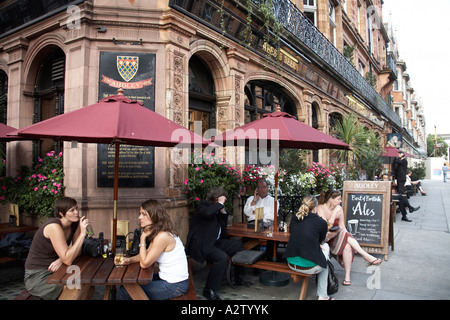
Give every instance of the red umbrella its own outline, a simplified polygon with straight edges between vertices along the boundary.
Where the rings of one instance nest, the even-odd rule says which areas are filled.
[[[269,146],[271,141],[275,141],[282,148],[290,148],[316,150],[321,149],[338,149],[351,150],[349,145],[316,129],[313,128],[297,120],[295,116],[277,110],[276,112],[264,114],[262,118],[226,132],[220,135],[215,136],[211,140],[220,145],[225,146],[230,144],[234,146],[244,146],[257,147],[257,141],[267,142]],[[274,215],[274,227],[277,228],[277,201],[275,201]],[[278,173],[275,176],[275,200],[277,199]]]
[[[143,106],[141,102],[129,99],[121,94],[107,97],[94,104],[45,120],[21,129],[18,132],[19,136],[32,139],[39,138],[46,138],[64,141],[76,141],[88,143],[115,144],[114,189],[113,235],[113,243],[116,243],[119,158],[120,144],[127,144],[144,146],[175,147],[207,146],[209,142],[191,131]]]
[[[267,140],[270,146],[270,141],[278,141],[280,148],[289,148],[315,150],[322,149],[343,149],[350,150],[349,145],[316,129],[313,128],[297,120],[296,117],[284,112],[276,111],[276,112],[265,114],[260,119],[246,124],[242,126],[228,131],[220,135],[213,137],[212,141],[223,146],[231,141],[234,145],[243,146],[256,145],[256,141]]]
[[[382,155],[380,156],[387,157],[397,157],[399,152],[400,152],[398,149],[392,146],[386,146],[388,147],[384,147],[384,151]],[[412,157],[414,156],[408,153],[404,152],[406,158],[407,157]]]
[[[14,128],[10,126],[3,124],[0,123],[0,141],[5,142],[7,142],[17,140],[21,140],[24,139],[18,136],[17,135],[17,129]]]

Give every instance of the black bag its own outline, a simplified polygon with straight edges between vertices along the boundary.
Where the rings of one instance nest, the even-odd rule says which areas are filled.
[[[82,255],[85,256],[98,257],[102,252],[103,247],[102,249],[103,244],[102,244],[100,239],[96,238],[86,237],[83,242],[82,249]]]
[[[139,247],[140,239],[142,232],[142,228],[138,228],[134,230],[134,232],[132,244],[130,249],[127,253],[132,256],[139,254]]]
[[[338,280],[335,273],[334,268],[330,260],[327,260],[328,268],[328,277],[327,294],[330,295],[334,294],[338,292],[339,285]]]
[[[265,253],[264,251],[250,250],[241,250],[231,257],[231,261],[234,263],[242,264],[246,264],[250,265],[258,261]]]

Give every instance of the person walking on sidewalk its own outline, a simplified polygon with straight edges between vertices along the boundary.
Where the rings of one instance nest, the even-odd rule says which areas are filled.
[[[444,162],[444,166],[442,167],[443,175],[443,180],[445,184],[447,179],[447,174],[449,169],[446,162],[445,164]]]

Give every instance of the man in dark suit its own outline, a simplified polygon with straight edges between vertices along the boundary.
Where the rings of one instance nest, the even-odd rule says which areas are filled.
[[[412,207],[409,203],[407,196],[407,192],[405,186],[407,170],[407,161],[405,155],[403,151],[399,151],[397,158],[394,158],[394,177],[397,183],[396,189],[400,196],[399,201],[399,207],[402,213],[402,221],[412,222],[412,220],[407,217],[405,207],[409,208],[410,213],[419,210],[420,206],[416,208]]]
[[[207,193],[207,199],[200,204],[195,211],[191,221],[186,246],[186,254],[202,264],[205,260],[211,264],[210,269],[203,293],[208,300],[220,300],[220,297],[215,293],[220,290],[223,277],[227,269],[228,261],[228,257],[233,255],[243,248],[240,240],[225,239],[228,214],[225,209],[225,202],[227,198],[227,191],[221,187],[214,187]]]
[[[394,158],[393,165],[394,163],[394,177],[396,181],[397,179],[397,191],[402,194],[406,191],[404,186],[406,181],[407,165],[407,161],[405,157],[405,155],[403,151],[399,151],[398,153],[398,157]]]

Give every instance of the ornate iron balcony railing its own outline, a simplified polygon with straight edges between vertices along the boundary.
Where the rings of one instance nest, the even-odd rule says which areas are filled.
[[[386,102],[343,55],[338,50],[310,21],[290,0],[272,0],[274,16],[282,26],[308,48],[314,52],[320,59],[333,69],[353,86],[365,100],[369,102],[371,107],[375,109],[386,117],[390,121],[401,128],[401,121],[397,114],[390,108]],[[251,0],[255,5],[260,6],[263,0]]]

